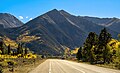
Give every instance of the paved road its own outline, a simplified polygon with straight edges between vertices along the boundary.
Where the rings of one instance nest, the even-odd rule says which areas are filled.
[[[53,59],[49,59],[47,60],[41,64],[36,68],[29,73],[120,73],[120,70],[117,70],[105,68],[92,65],[91,65],[80,63],[73,62],[64,60]]]

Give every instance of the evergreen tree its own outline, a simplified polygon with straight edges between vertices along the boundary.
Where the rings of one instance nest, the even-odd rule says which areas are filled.
[[[8,56],[10,53],[10,43],[8,46]]]
[[[94,55],[94,48],[91,48],[96,45],[97,45],[98,41],[98,35],[94,32],[90,32],[85,42],[83,48],[84,46],[83,51],[83,58],[86,62],[87,61],[93,62],[94,60],[93,53]]]
[[[20,54],[20,44],[19,42],[17,50],[17,54]]]
[[[0,50],[1,50],[3,55],[6,54],[7,54],[7,48],[3,41],[1,41],[0,44]]]
[[[25,56],[28,52],[27,48],[26,47],[25,50]]]
[[[3,45],[3,41],[0,41],[0,50],[2,51],[2,55],[4,51]]]
[[[120,42],[120,34],[118,34],[118,39]]]
[[[80,47],[76,55],[76,57],[78,60],[82,59],[82,47]]]
[[[21,43],[19,43],[18,46],[17,50],[17,54],[23,54],[23,51]]]
[[[98,49],[97,49],[99,54],[99,56],[98,56],[99,59],[101,57],[103,58],[104,64],[105,62],[109,62],[108,58],[109,58],[109,49],[107,48],[107,43],[111,40],[112,37],[111,37],[111,34],[107,32],[106,28],[104,28],[103,30],[102,29],[100,35],[99,35],[99,43],[98,43],[99,45],[98,45]],[[102,54],[102,55],[101,54]],[[100,56],[101,55],[101,56]]]

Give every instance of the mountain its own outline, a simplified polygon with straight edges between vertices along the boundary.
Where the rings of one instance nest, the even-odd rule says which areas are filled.
[[[64,53],[64,51],[67,47],[71,49],[81,46],[82,46],[89,32],[95,32],[98,34],[100,33],[101,29],[103,29],[105,26],[110,33],[111,33],[113,38],[117,38],[118,32],[119,34],[119,29],[118,27],[120,26],[119,24],[120,22],[118,18],[104,18],[90,17],[84,16],[86,17],[80,16],[76,16],[69,13],[63,10],[58,10],[54,9],[44,14],[39,16],[23,25],[23,23],[13,16],[9,14],[4,14],[0,15],[2,18],[0,21],[1,25],[0,26],[0,36],[6,36],[6,37],[18,42],[21,42],[26,43],[26,47],[30,48],[30,50],[31,50],[38,54],[46,54],[59,55]],[[12,25],[13,23],[14,23],[14,25]],[[11,18],[13,17],[14,19]],[[16,22],[16,25],[15,23],[14,22]],[[5,16],[2,16],[3,15]],[[11,19],[13,20],[10,20]],[[6,21],[8,22],[5,22]],[[4,25],[3,23],[4,22]]]
[[[66,47],[70,47],[68,48],[72,49],[76,47],[82,46],[84,41],[86,38],[89,32],[97,32],[95,33],[99,34],[101,29],[105,27],[94,22],[84,18],[80,16],[78,16],[72,15],[67,12],[63,10],[58,10],[54,9],[44,14],[39,16],[23,25],[23,26],[16,28],[13,29],[15,30],[10,32],[14,32],[11,34],[15,34],[18,36],[16,36],[18,41],[23,40],[23,41],[28,40],[29,40],[26,45],[28,47],[35,52],[39,54],[59,54],[63,53],[63,52]],[[108,28],[107,28],[109,32],[113,35],[114,38],[116,38],[118,33]],[[34,40],[30,41],[32,38],[33,40],[32,36],[33,38],[34,36]],[[25,37],[20,37],[20,36],[24,36]]]
[[[3,25],[0,25],[0,36],[4,36],[6,34],[4,33],[5,31],[3,27]]]
[[[105,25],[106,25],[106,27],[107,30],[111,33],[113,38],[117,38],[118,32],[117,33],[114,29],[107,27],[107,26],[108,25],[110,25],[110,22],[111,21],[111,23],[113,19],[111,18],[103,18],[104,19],[92,17],[84,17],[72,15],[65,11],[64,10],[60,10],[60,11],[68,20],[69,21],[73,24],[75,25],[84,31],[88,34],[90,32],[96,32],[98,35],[100,32],[102,28],[103,30],[104,26],[103,25],[103,23],[107,22],[105,23],[107,23],[108,19],[111,20],[109,21],[109,24],[108,24],[104,24]]]
[[[82,16],[80,17],[89,21],[93,21],[92,22],[97,24],[99,25],[106,26],[110,26],[106,24],[110,23],[110,22],[114,20],[111,18],[104,18],[92,17],[86,16]]]
[[[16,32],[19,32],[19,34],[23,34],[27,32],[25,31],[30,32],[26,35],[29,36],[35,36],[40,37],[40,39],[36,41],[26,44],[31,47],[31,49],[38,53],[43,53],[43,51],[45,51],[50,52],[51,50],[51,54],[53,52],[57,54],[59,54],[61,50],[62,52],[64,49],[64,47],[68,47],[72,49],[73,48],[77,47],[83,44],[83,42],[87,34],[85,33],[87,32],[85,32],[75,25],[71,24],[71,22],[66,19],[63,15],[64,14],[61,14],[59,10],[54,9],[54,10],[48,12],[30,21],[21,27],[16,30]],[[32,45],[33,47],[30,46]]]
[[[14,16],[10,14],[6,13],[0,13],[0,25],[1,25],[5,28],[9,28],[18,27],[23,25],[24,24],[20,21]]]
[[[76,26],[84,31],[88,33],[90,32],[94,32],[99,33],[100,31],[103,27],[104,26],[97,25],[97,24],[87,20],[78,16],[72,15],[63,10],[60,11],[67,20],[72,24]]]
[[[83,16],[84,17],[80,17],[82,18],[97,24],[108,28],[112,30],[117,33],[120,33],[120,29],[117,27],[120,27],[120,19],[116,18],[101,18],[95,17]]]
[[[115,31],[119,33],[120,33],[120,27],[119,29],[120,25],[120,19],[116,19],[118,18],[114,19],[114,21],[110,23],[111,25],[107,28],[111,28],[110,29]]]

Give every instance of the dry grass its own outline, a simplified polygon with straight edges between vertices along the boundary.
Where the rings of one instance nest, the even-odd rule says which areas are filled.
[[[115,69],[119,70],[116,66],[115,68],[115,64],[111,64],[113,63],[109,64],[96,64],[96,66],[105,67],[106,68]]]
[[[10,43],[11,48],[12,47],[13,48],[17,48],[18,47],[17,43],[13,40],[10,39],[6,37],[3,39],[3,41],[7,47]]]
[[[40,39],[40,37],[32,36],[23,36],[25,37],[18,38],[17,41],[22,42],[30,42],[35,40]]]
[[[16,59],[14,60],[18,63],[14,68],[14,72],[13,73],[28,73],[29,72],[35,68],[40,64],[44,62],[46,60],[44,59],[37,58],[34,63],[34,59],[26,59],[20,58],[22,59]],[[9,71],[10,68],[6,67],[8,68],[4,68],[4,73],[12,73],[12,72]]]

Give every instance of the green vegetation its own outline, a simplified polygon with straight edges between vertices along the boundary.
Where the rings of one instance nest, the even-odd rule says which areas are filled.
[[[105,28],[103,29],[102,29],[99,35],[99,36],[94,32],[90,32],[87,38],[86,39],[86,40],[83,45],[83,47],[80,47],[76,55],[76,57],[77,59],[82,61],[85,62],[90,62],[92,64],[101,64],[105,65],[106,64],[110,65],[113,64],[111,65],[119,69],[120,69],[120,44],[119,40],[112,39],[111,34],[107,32],[106,28]]]
[[[82,47],[80,47],[76,56],[78,60],[81,60],[82,58]]]
[[[3,69],[1,63],[0,66],[0,73],[3,73]]]
[[[70,56],[70,48],[67,47],[64,52],[64,57],[67,58]]]
[[[0,73],[1,73],[5,70],[3,69],[9,68],[9,71],[14,72],[14,67],[17,66],[21,65],[18,60],[20,59],[22,61],[21,64],[22,62],[24,66],[24,61],[26,63],[27,61],[29,65],[30,64],[35,63],[35,61],[37,57],[37,55],[32,53],[29,49],[30,48],[26,48],[24,47],[25,43],[18,43],[18,44],[14,41],[13,41],[6,37],[2,38],[0,38]]]

